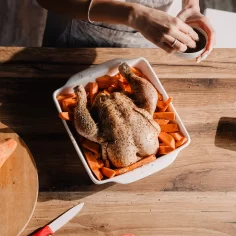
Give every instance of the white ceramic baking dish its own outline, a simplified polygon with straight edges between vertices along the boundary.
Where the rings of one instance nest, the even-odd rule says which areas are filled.
[[[120,58],[111,60],[101,64],[85,70],[74,75],[70,78],[64,86],[56,90],[53,94],[53,99],[55,103],[58,113],[62,111],[59,103],[56,98],[58,94],[72,93],[75,86],[79,84],[83,84],[84,86],[89,82],[94,81],[97,77],[108,74],[113,75],[118,73],[118,65],[122,62],[128,63],[128,65],[136,67],[142,71],[163,96],[164,101],[168,99],[168,95],[162,85],[149,63],[146,59],[141,57],[142,58],[130,59],[124,59]],[[150,175],[165,168],[173,162],[177,156],[180,151],[187,147],[190,143],[190,137],[184,125],[174,107],[171,102],[169,110],[175,112],[176,116],[176,121],[178,124],[181,132],[187,137],[188,141],[183,145],[171,152],[158,158],[153,162],[145,165],[132,171],[126,173],[109,179],[105,179],[100,181],[96,179],[88,165],[84,156],[75,138],[66,121],[62,120],[62,121],[77,152],[86,170],[92,181],[96,184],[102,184],[110,182],[114,182],[123,184],[127,184],[141,179]]]

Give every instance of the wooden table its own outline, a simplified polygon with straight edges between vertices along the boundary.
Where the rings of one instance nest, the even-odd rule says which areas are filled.
[[[0,117],[1,121],[16,131],[28,145],[34,157],[38,168],[40,191],[37,205],[33,216],[23,235],[27,235],[46,224],[72,206],[80,202],[86,202],[80,214],[58,231],[55,235],[112,236],[119,236],[125,233],[131,233],[137,236],[160,236],[164,235],[173,236],[236,236],[236,49],[217,49],[203,62],[197,64],[193,61],[186,61],[173,55],[167,55],[158,49],[57,49],[35,48],[11,48],[1,47],[0,52]],[[168,93],[174,99],[173,103],[186,126],[192,139],[191,145],[180,154],[171,166],[151,176],[132,184],[126,185],[111,184],[99,186],[92,184],[79,159],[58,116],[52,100],[52,92],[65,83],[69,76],[88,67],[118,57],[131,58],[144,56],[152,65]]]

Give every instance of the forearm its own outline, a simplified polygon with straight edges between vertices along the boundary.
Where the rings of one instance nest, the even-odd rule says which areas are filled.
[[[91,7],[89,16],[91,20],[99,22],[119,24],[130,25],[130,21],[132,20],[132,15],[135,10],[134,10],[138,4],[129,3],[116,1],[106,0],[93,0]],[[40,5],[45,9],[53,11],[57,13],[62,14],[75,19],[88,20],[88,11],[90,0],[37,0]]]

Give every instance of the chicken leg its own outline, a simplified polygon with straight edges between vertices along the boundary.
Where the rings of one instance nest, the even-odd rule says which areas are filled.
[[[87,99],[86,92],[82,84],[74,88],[75,93],[77,98],[77,103],[74,114],[74,121],[75,127],[78,133],[84,137],[90,139],[91,141],[98,142],[98,128],[90,114],[87,108]]]
[[[149,81],[143,78],[138,76],[134,73],[131,70],[127,63],[123,62],[119,67],[119,72],[120,72],[122,76],[126,78],[131,87],[134,92],[133,97],[133,99],[136,105],[140,108],[142,108],[149,112],[152,116],[155,111],[158,98],[157,90],[155,88]]]

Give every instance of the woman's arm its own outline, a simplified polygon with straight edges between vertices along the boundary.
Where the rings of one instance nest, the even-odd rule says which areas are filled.
[[[129,18],[134,10],[136,4],[121,2],[117,1],[103,0],[93,0],[90,12],[90,19],[94,21],[108,23],[121,24],[125,24],[125,25],[129,24]],[[88,11],[90,0],[37,0],[40,5],[45,9],[53,11],[57,13],[62,14],[74,19],[88,20]]]
[[[146,7],[140,4],[117,1],[105,0],[93,0],[90,10],[89,16],[92,21],[99,22],[126,25],[135,29],[141,33],[147,39],[167,52],[171,53],[176,50],[181,51],[185,51],[189,47],[194,48],[196,45],[195,40],[197,40],[198,36],[191,27],[186,24],[176,17],[173,17],[162,11]],[[37,0],[41,6],[47,9],[58,13],[63,14],[75,19],[88,20],[88,11],[90,0]],[[172,48],[173,42],[176,42],[173,47]]]

